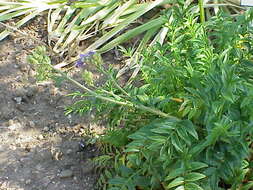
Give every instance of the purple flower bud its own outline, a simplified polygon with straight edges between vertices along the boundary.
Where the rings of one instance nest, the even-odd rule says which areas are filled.
[[[85,54],[80,54],[80,58],[88,58],[95,54],[95,51],[91,51]]]
[[[83,66],[84,65],[84,61],[83,63],[81,59],[78,59],[76,63],[75,62],[75,67],[77,67],[78,68]]]
[[[95,51],[91,51],[85,54],[80,54],[80,57],[75,64],[76,67],[78,68],[83,66],[86,59],[91,57],[91,56],[95,54]]]

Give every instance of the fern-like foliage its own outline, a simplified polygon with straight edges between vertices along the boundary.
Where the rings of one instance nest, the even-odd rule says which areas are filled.
[[[252,143],[253,87],[253,73],[252,50],[253,33],[252,28],[249,24],[253,17],[252,11],[248,11],[245,15],[241,15],[235,18],[231,18],[221,14],[204,24],[199,24],[197,17],[187,10],[176,6],[168,17],[169,23],[165,26],[169,28],[167,43],[163,45],[158,44],[143,54],[144,60],[141,67],[143,83],[137,90],[132,86],[132,98],[137,102],[157,108],[167,113],[177,116],[178,119],[155,119],[150,116],[144,125],[135,125],[136,128],[129,137],[130,142],[121,146],[125,152],[119,154],[118,160],[119,166],[110,172],[114,177],[108,181],[107,188],[111,190],[158,189],[183,189],[190,190],[203,189],[208,190],[229,189],[251,189],[253,185],[251,181],[252,161],[250,148]]]

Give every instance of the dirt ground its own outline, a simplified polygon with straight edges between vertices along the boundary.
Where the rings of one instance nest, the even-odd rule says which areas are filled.
[[[93,190],[96,179],[96,175],[93,170],[93,166],[89,159],[97,154],[97,150],[92,148],[87,149],[82,152],[78,152],[80,141],[88,128],[96,130],[96,126],[91,125],[86,117],[74,115],[64,116],[64,107],[71,104],[71,97],[64,96],[73,91],[73,88],[67,84],[59,88],[55,87],[53,83],[37,83],[35,79],[35,72],[31,66],[26,62],[26,57],[33,48],[37,45],[33,40],[20,37],[12,37],[0,42],[0,190]],[[45,36],[41,32],[40,37]]]

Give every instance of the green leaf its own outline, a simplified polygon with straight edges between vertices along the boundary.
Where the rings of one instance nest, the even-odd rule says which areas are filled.
[[[120,165],[120,169],[119,167],[121,173],[123,177],[127,177],[131,175],[134,171],[134,170],[123,165],[121,167]]]
[[[141,102],[146,103],[149,101],[149,96],[148,96],[144,94],[145,95],[137,95],[137,97]]]
[[[127,41],[136,36],[146,31],[151,30],[155,28],[160,27],[165,23],[165,21],[163,17],[161,17],[150,21],[149,22],[135,28],[126,32],[110,42],[106,44],[106,45],[99,49],[99,52],[105,52],[122,43]]]
[[[253,182],[249,182],[245,184],[241,187],[241,189],[239,190],[251,190],[253,187]]]
[[[151,139],[153,141],[163,144],[167,141],[167,137],[163,136],[159,136],[158,135],[154,136],[150,136],[149,139]]]
[[[171,141],[173,145],[176,149],[177,151],[182,152],[183,152],[183,146],[177,135],[176,134],[171,137]]]
[[[105,170],[104,173],[107,178],[112,178],[112,174],[109,170]]]
[[[140,150],[136,148],[129,147],[129,149],[128,147],[125,151],[124,149],[124,152],[139,152]]]
[[[180,138],[186,142],[189,147],[191,144],[191,140],[190,136],[188,136],[186,129],[180,126],[180,127],[177,128],[177,133]]]
[[[195,127],[191,121],[189,120],[185,120],[179,123],[184,126],[184,127],[187,131],[190,135],[191,134],[194,138],[198,140],[198,135],[195,129]]]
[[[121,177],[116,177],[112,179],[110,179],[108,183],[112,185],[124,185],[126,181],[126,179]]]
[[[148,187],[150,184],[150,178],[148,177],[138,176],[134,178],[135,183],[137,186],[144,187]]]
[[[103,21],[103,25],[102,28],[104,28],[108,25],[112,25],[113,24],[118,22],[116,21],[120,18],[119,17],[123,15],[123,13],[133,5],[136,5],[136,0],[130,0],[128,1],[122,5],[117,8],[114,12]]]
[[[109,187],[108,190],[121,190],[121,188],[117,187]]]
[[[168,181],[183,174],[185,170],[182,168],[177,168],[179,169],[175,169],[170,172],[168,176],[165,177],[165,181]]]
[[[176,190],[185,190],[184,186],[180,186],[175,189]]]
[[[183,117],[187,115],[190,111],[191,110],[191,106],[187,106],[183,111],[182,115]]]
[[[248,104],[249,106],[252,101],[252,97],[246,97],[246,99],[245,97],[241,103],[240,107],[243,108],[247,106]]]
[[[145,133],[135,132],[137,133],[134,133],[128,136],[130,139],[137,140],[147,140],[148,138]]]
[[[195,181],[205,178],[206,176],[200,173],[194,172],[192,172],[188,174],[185,176],[185,181],[190,181],[188,182]]]
[[[205,190],[202,188],[198,185],[194,183],[189,183],[185,184],[185,190]]]
[[[192,119],[195,115],[197,112],[196,108],[192,108],[189,113],[188,115],[188,119]]]
[[[200,162],[192,162],[190,165],[191,168],[190,168],[192,171],[207,167],[208,167],[208,165],[204,163]]]
[[[121,190],[121,188],[117,187],[109,187],[108,190]]]
[[[167,187],[169,189],[183,184],[184,182],[184,178],[183,177],[179,177],[175,179],[170,183],[169,184]]]
[[[165,125],[166,126],[161,126],[154,129],[151,129],[152,132],[160,134],[170,134],[174,128],[173,126]]]
[[[148,146],[147,147],[148,150],[154,151],[159,150],[163,147],[164,147],[164,143],[159,142],[155,142],[153,143],[152,143]]]

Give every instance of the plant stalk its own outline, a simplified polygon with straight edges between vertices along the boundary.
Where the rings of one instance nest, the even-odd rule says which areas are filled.
[[[90,94],[95,97],[102,100],[110,102],[116,104],[124,106],[133,107],[149,112],[162,117],[174,119],[179,120],[178,118],[165,113],[157,109],[153,108],[138,104],[133,104],[132,102],[126,101],[118,101],[111,98],[105,97],[100,95],[88,88],[81,84],[77,81],[68,76],[63,72],[49,64],[54,70],[66,79],[77,86]]]
[[[131,103],[129,103],[115,100],[111,98],[105,97],[100,95],[88,88],[84,86],[75,80],[68,76],[63,72],[58,69],[57,69],[52,66],[51,66],[57,73],[61,74],[64,78],[68,80],[80,88],[97,98],[101,99],[102,100],[108,101],[112,103],[114,103],[120,105],[132,107],[134,105]]]
[[[205,0],[200,0],[198,1],[200,13],[200,19],[201,23],[204,23],[205,21],[205,14],[203,1]]]

